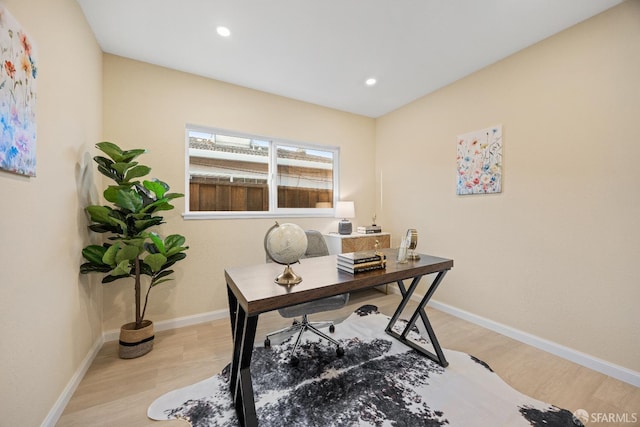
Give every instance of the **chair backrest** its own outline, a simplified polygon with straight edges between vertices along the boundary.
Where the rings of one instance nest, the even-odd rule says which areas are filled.
[[[308,240],[307,249],[303,258],[308,258],[329,255],[329,250],[325,240],[323,236],[319,231],[313,230],[306,230],[305,232]]]

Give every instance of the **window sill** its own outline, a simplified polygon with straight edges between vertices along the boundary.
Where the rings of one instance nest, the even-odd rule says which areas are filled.
[[[302,211],[299,209],[293,209],[280,212],[231,212],[227,211],[213,212],[186,212],[182,213],[183,220],[209,220],[232,219],[254,219],[277,218],[335,218],[333,209],[327,209],[328,212],[316,212]]]

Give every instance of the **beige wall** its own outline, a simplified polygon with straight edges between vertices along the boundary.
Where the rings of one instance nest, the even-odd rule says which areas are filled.
[[[101,289],[79,276],[80,250],[87,240],[86,221],[82,208],[88,192],[81,188],[80,172],[84,154],[102,134],[102,54],[75,0],[4,0],[3,4],[25,29],[37,49],[37,177],[32,179],[0,171],[0,198],[2,206],[0,219],[0,338],[0,426],[36,426],[42,422],[93,346],[101,337]]]
[[[150,151],[139,160],[153,168],[151,176],[156,176],[170,184],[173,191],[185,192],[185,127],[187,123],[239,131],[247,133],[341,147],[341,198],[355,200],[357,217],[363,222],[369,221],[374,204],[375,151],[374,146],[374,120],[252,90],[111,55],[104,55],[104,126],[106,138],[127,148],[144,147]],[[148,318],[158,321],[225,309],[228,305],[224,275],[224,267],[264,262],[263,235],[273,223],[273,219],[213,220],[183,220],[184,200],[178,199],[175,210],[165,214],[166,224],[159,230],[165,234],[177,232],[185,235],[190,248],[186,260],[176,266],[176,279],[152,290]],[[133,318],[132,284],[121,280],[107,286],[104,293],[104,330],[113,330]],[[337,230],[337,219],[284,219],[279,222],[293,221],[304,227],[328,231]]]
[[[38,177],[28,178],[0,172],[1,222],[0,339],[0,426],[40,424],[106,330],[116,329],[132,318],[131,285],[117,282],[105,287],[78,275],[79,251],[89,240],[83,208],[97,188],[82,177],[85,165],[96,171],[87,157],[96,141],[107,138],[127,147],[147,147],[151,151],[142,158],[177,191],[184,191],[184,124],[190,123],[342,147],[341,197],[356,200],[356,225],[366,223],[377,209],[380,223],[397,238],[408,226],[420,229],[420,250],[454,258],[456,265],[438,294],[439,300],[456,307],[640,372],[640,344],[637,333],[640,274],[635,266],[640,256],[640,194],[635,185],[636,158],[640,158],[639,135],[640,2],[633,0],[375,121],[110,55],[102,55],[75,0],[6,0],[2,2],[26,29],[38,48]],[[183,203],[179,200],[177,210],[166,214],[165,230],[185,234],[191,247],[188,258],[177,267],[177,279],[154,290],[148,317],[160,321],[227,308],[223,268],[229,266],[262,262],[261,238],[273,220],[182,220]],[[455,196],[455,135],[501,123],[504,129],[504,192],[495,196]],[[329,231],[337,228],[335,219],[295,219],[301,226]]]
[[[633,370],[640,371],[639,304],[640,298],[640,194],[637,183],[640,154],[640,1],[628,2],[540,43],[381,118],[377,122],[377,201],[382,213],[381,224],[397,235],[412,226],[420,231],[419,250],[455,259],[455,266],[436,296],[441,302]],[[502,194],[456,196],[456,136],[498,124],[503,124],[503,190]]]

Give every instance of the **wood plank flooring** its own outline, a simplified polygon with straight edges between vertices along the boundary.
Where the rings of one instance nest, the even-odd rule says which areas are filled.
[[[117,342],[105,343],[57,423],[57,427],[120,426],[134,427],[149,426],[187,426],[186,422],[177,420],[160,422],[147,419],[146,410],[150,403],[164,393],[199,381],[218,373],[230,361],[232,347],[229,322],[225,319],[157,333],[153,351],[139,359],[123,360],[117,357]],[[487,362],[497,374],[514,388],[530,396],[573,411],[583,409],[591,413],[635,414],[640,419],[640,388],[635,387],[434,309],[426,309],[443,348],[467,352]],[[375,304],[382,313],[392,315],[400,296],[371,290],[353,294],[347,307],[340,310],[313,316],[313,320],[342,320],[363,304]],[[266,333],[287,326],[291,320],[282,318],[276,313],[268,313],[260,316],[256,341],[262,341]],[[592,425],[611,426],[620,424],[597,423]],[[624,426],[640,425],[639,421]]]

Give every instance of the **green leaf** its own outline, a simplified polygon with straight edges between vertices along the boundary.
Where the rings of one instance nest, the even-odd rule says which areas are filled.
[[[134,260],[139,253],[139,248],[135,246],[131,245],[126,245],[120,249],[117,253],[115,259],[116,263],[120,263],[124,261],[130,261]]]
[[[131,189],[131,185],[129,184],[125,184],[123,185],[112,185],[107,188],[103,193],[104,196],[106,200],[112,203],[116,203],[117,197],[117,192],[121,190],[127,191]]]
[[[164,243],[157,233],[149,233],[149,236],[160,253],[165,254],[166,252]]]
[[[153,218],[143,220],[139,220],[135,221],[135,228],[141,231],[153,226],[158,225],[162,222],[163,218],[161,217],[151,217]]]
[[[169,203],[166,200],[165,202],[157,204],[157,205],[153,211],[166,211],[174,209],[174,206]]]
[[[143,183],[144,187],[152,192],[156,195],[156,199],[161,199],[164,195],[167,190],[168,190],[168,186],[160,181],[156,180],[152,181],[145,180]]]
[[[155,287],[155,286],[165,282],[173,280],[173,278],[165,278],[167,279],[155,280],[150,283],[150,287]]]
[[[129,162],[136,158],[142,154],[143,154],[147,151],[144,149],[134,149],[130,150],[127,150],[122,153],[122,157],[121,160],[123,162]]]
[[[89,245],[82,250],[82,254],[85,259],[91,263],[102,265],[104,265],[102,259],[104,255],[107,250],[105,247],[97,245]]]
[[[151,267],[143,262],[141,263],[140,264],[140,271],[142,275],[146,275],[152,277],[154,274],[151,269]]]
[[[128,275],[118,276],[110,275],[104,276],[101,282],[104,284],[108,283],[124,278],[129,277]]]
[[[126,216],[130,219],[137,220],[144,220],[152,218],[152,216],[147,213],[142,212],[139,212],[135,213],[130,213]]]
[[[172,270],[165,270],[155,275],[154,280],[156,280],[170,275],[174,273],[174,271]]]
[[[114,162],[118,162],[122,161],[123,157],[123,153],[121,149],[116,144],[109,142],[105,141],[97,144],[96,143],[96,147],[102,151],[110,157]]]
[[[180,193],[167,193],[163,196],[167,199],[172,200],[170,199],[180,198],[184,197],[184,194]]]
[[[104,264],[96,264],[89,262],[85,263],[80,266],[80,273],[82,274],[86,274],[94,272],[99,272],[106,273],[111,271],[111,267]]]
[[[97,156],[93,157],[93,159],[98,165],[103,167],[106,169],[110,169],[114,162],[111,160],[101,156]]]
[[[156,198],[153,192],[152,192],[137,181],[131,184],[133,184],[134,185],[137,192],[142,198],[143,202],[143,205],[146,206],[152,203],[156,200]]]
[[[168,236],[165,240],[166,253],[167,257],[173,255],[188,249],[188,246],[183,246],[186,240],[184,236],[176,234]]]
[[[119,190],[116,194],[116,199],[115,204],[120,207],[124,209],[128,210],[132,212],[139,212],[142,207],[142,198],[133,190]]]
[[[120,242],[116,242],[106,250],[102,258],[102,262],[113,267],[116,266],[116,260],[115,262],[117,252],[120,248]]]
[[[142,210],[144,212],[152,213],[159,210],[169,210],[174,209],[172,205],[168,203],[168,199],[166,198],[162,198],[144,207]]]
[[[183,259],[187,256],[184,252],[180,252],[173,255],[167,256],[167,261],[164,266],[163,264],[163,269],[169,268],[177,262]]]
[[[167,258],[163,255],[159,253],[157,254],[150,254],[145,257],[143,261],[146,264],[150,266],[153,272],[156,272],[160,270],[167,260]]]
[[[144,247],[145,250],[150,253],[161,253],[153,242],[145,242]]]
[[[89,216],[92,221],[100,223],[109,225],[113,225],[113,219],[110,215],[112,209],[108,207],[104,206],[94,205],[90,205],[85,209]]]
[[[111,167],[119,173],[120,175],[124,175],[126,171],[138,165],[138,162],[116,162],[118,163],[114,163]]]
[[[174,271],[172,270],[165,270],[167,271],[163,271],[155,276],[152,280],[149,287],[153,287],[161,283],[163,283],[167,281],[173,280],[174,279],[166,276],[168,276],[174,273]]]
[[[118,218],[112,217],[112,221],[120,227],[120,231],[117,233],[115,234],[124,234],[124,235],[128,234],[128,227],[126,223]]]
[[[144,237],[140,237],[138,238],[125,239],[121,240],[126,244],[129,245],[134,246],[139,249],[138,250],[140,254],[142,252],[144,247],[145,239]]]
[[[177,254],[189,249],[189,246],[177,246],[167,250],[166,256],[169,257]]]
[[[168,236],[165,238],[165,244],[167,248],[172,248],[178,246],[182,246],[185,242],[186,240],[184,236],[177,234],[173,234]]]
[[[131,266],[129,260],[125,260],[121,262],[112,270],[111,275],[114,276],[127,276],[130,274],[131,270]]]
[[[127,171],[125,176],[124,179],[125,182],[129,182],[131,179],[144,176],[150,173],[151,169],[150,167],[142,165],[139,165],[132,168]]]
[[[99,233],[105,233],[109,232],[111,233],[118,234],[122,232],[121,228],[120,227],[116,225],[96,224],[91,224],[88,228],[93,231]]]
[[[104,175],[112,179],[118,183],[120,183],[122,179],[122,177],[117,174],[113,169],[103,167],[103,166],[99,165],[98,167],[98,171],[102,173]]]

